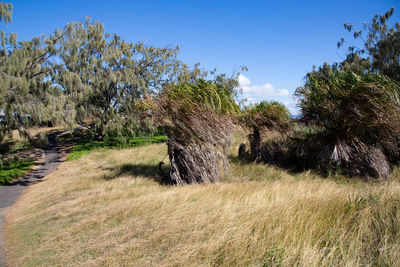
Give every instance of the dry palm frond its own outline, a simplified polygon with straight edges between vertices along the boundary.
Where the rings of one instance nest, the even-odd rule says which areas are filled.
[[[369,178],[387,178],[390,171],[387,156],[391,161],[399,156],[398,137],[400,133],[400,84],[384,76],[369,73],[360,75],[350,72],[335,71],[326,76],[316,72],[310,73],[304,86],[300,87],[296,90],[296,95],[300,97],[300,105],[302,113],[302,121],[310,125],[314,125],[322,129],[322,133],[305,139],[299,147],[298,156],[309,155],[312,161],[316,161],[319,166],[330,170],[334,165],[338,165],[343,172],[351,176],[361,176]]]
[[[232,113],[238,112],[238,107],[233,98],[233,91],[217,82],[211,81],[200,80],[196,83],[190,84],[183,84],[165,87],[161,94],[155,98],[146,100],[151,108],[152,114],[158,124],[165,128],[168,139],[168,152],[171,164],[170,176],[171,182],[178,185],[196,183],[209,183],[219,181],[219,162],[227,163],[224,152],[229,145],[231,132],[233,125],[233,118]]]
[[[348,141],[338,140],[332,145],[328,145],[323,148],[319,156],[320,160],[319,159],[320,168],[331,170],[338,168],[343,171],[343,173],[352,177],[364,177],[368,179],[372,178],[385,180],[389,177],[391,170],[390,166],[385,156],[380,149],[363,143],[356,139]]]

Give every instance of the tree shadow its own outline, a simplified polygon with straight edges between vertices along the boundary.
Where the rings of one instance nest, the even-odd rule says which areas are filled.
[[[15,142],[13,141],[7,141],[9,142],[0,143],[0,154],[4,154],[3,155],[10,151],[13,146]]]
[[[103,176],[103,180],[112,180],[118,178],[122,176],[130,175],[135,176],[142,176],[146,178],[154,181],[162,185],[172,185],[169,181],[169,167],[164,167],[163,164],[125,164],[115,167],[108,167],[102,169],[109,171],[110,173]]]
[[[228,155],[228,159],[230,163],[241,165],[247,165],[256,163],[262,165],[269,165],[279,169],[288,173],[292,175],[296,175],[307,172],[312,172],[316,174],[323,177],[327,177],[326,174],[314,168],[307,168],[305,163],[300,163],[295,159],[284,159],[286,160],[279,159],[275,159],[270,162],[261,161],[263,162],[257,162],[251,158],[251,154],[247,153],[243,156],[233,155]]]

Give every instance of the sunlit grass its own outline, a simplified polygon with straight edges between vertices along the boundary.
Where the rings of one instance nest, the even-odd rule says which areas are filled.
[[[0,153],[4,155],[5,154],[13,153],[17,151],[26,149],[30,149],[36,146],[41,145],[41,143],[45,142],[44,139],[46,139],[45,135],[52,132],[63,130],[65,130],[65,127],[59,126],[53,127],[33,127],[28,130],[28,134],[33,139],[31,140],[25,136],[23,136],[16,130],[12,131],[10,136],[6,136],[0,143]]]
[[[368,183],[343,177],[325,178],[311,172],[293,174],[269,165],[233,163],[220,183],[209,185],[194,185],[179,187],[162,186],[157,181],[158,163],[167,156],[166,144],[155,144],[130,149],[95,151],[77,161],[70,161],[63,164],[44,182],[35,185],[24,195],[13,209],[6,230],[8,253],[11,266],[270,266],[279,265],[330,266],[399,265],[400,258],[400,171],[396,168],[389,183]]]
[[[120,148],[135,147],[157,143],[161,143],[166,141],[168,139],[162,135],[156,135],[158,136],[134,137],[130,138],[124,143],[118,140],[113,142],[107,141],[93,141],[89,139],[85,138],[79,140],[77,144],[72,148],[69,154],[66,159],[68,161],[80,159],[84,155],[88,154],[96,150],[103,149]]]

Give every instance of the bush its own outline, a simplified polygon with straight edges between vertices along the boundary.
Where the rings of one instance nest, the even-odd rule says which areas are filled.
[[[393,160],[399,156],[398,137],[400,133],[400,84],[384,76],[370,73],[357,75],[351,72],[343,72],[337,70],[328,75],[322,75],[315,71],[307,75],[307,79],[304,86],[297,88],[295,95],[300,97],[300,106],[302,114],[301,121],[309,125],[313,125],[321,130],[317,133],[306,137],[302,140],[298,149],[298,157],[306,157],[315,162],[314,166],[329,171],[336,168],[351,176],[361,176],[373,178],[387,178],[390,170],[386,157]],[[375,170],[367,170],[367,164]]]
[[[30,159],[13,158],[9,158],[0,162],[0,184],[5,184],[23,175],[29,171],[32,167],[34,164],[34,160]]]
[[[280,103],[275,101],[264,101],[257,104],[251,105],[245,108],[245,112],[241,119],[243,125],[244,125],[252,130],[252,132],[249,136],[249,141],[250,143],[252,160],[268,162],[269,163],[273,161],[273,159],[269,151],[262,145],[261,134],[262,129],[266,128],[266,129],[274,131],[283,132],[287,131],[290,127],[290,114],[286,107]]]

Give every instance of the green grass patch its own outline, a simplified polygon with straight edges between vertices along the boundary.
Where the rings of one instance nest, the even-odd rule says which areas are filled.
[[[94,141],[89,138],[84,138],[80,139],[76,145],[72,148],[66,160],[69,161],[76,160],[80,158],[84,155],[88,154],[96,150],[103,149],[110,149],[117,148],[121,149],[124,148],[135,147],[165,142],[167,141],[167,137],[163,135],[155,135],[157,136],[133,137],[124,142],[119,138],[115,138],[111,140],[101,141]]]
[[[0,164],[0,185],[3,185],[25,174],[30,170],[31,170],[34,164],[34,160],[30,159],[13,158],[2,161]]]

